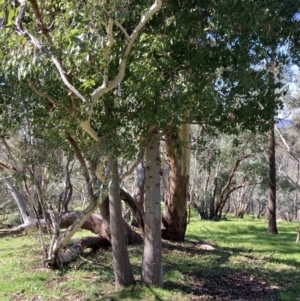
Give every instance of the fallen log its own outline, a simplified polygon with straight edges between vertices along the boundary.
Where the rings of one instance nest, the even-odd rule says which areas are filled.
[[[94,212],[84,223],[81,227],[83,229],[88,230],[110,241],[110,237],[109,232],[103,222],[101,215]],[[137,244],[142,242],[142,237],[131,228],[125,220],[123,221],[127,244]],[[64,213],[61,217],[60,228],[63,229],[68,228],[76,219],[82,212],[80,211],[73,211]]]
[[[105,238],[100,235],[95,235],[97,236],[89,237],[85,237],[80,239],[74,243],[71,247],[67,248],[65,248],[58,253],[56,257],[46,260],[43,261],[44,265],[52,266],[50,267],[52,268],[59,268],[63,265],[67,264],[75,259],[79,256],[83,254],[84,250],[90,248],[95,252],[103,248],[107,248],[111,246],[110,242]]]

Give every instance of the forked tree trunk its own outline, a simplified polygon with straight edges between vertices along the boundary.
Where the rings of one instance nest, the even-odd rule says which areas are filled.
[[[111,156],[110,161],[110,169],[111,181],[109,189],[109,200],[110,222],[111,242],[112,246],[114,269],[115,281],[115,285],[117,289],[131,285],[135,282],[131,266],[129,261],[129,257],[126,244],[121,204],[120,189],[119,185],[118,164],[117,159]]]
[[[268,137],[268,145],[269,167],[269,191],[268,212],[268,233],[271,234],[278,234],[277,226],[276,221],[276,171],[275,150],[275,143],[274,126],[273,121],[270,130],[269,128]]]
[[[162,249],[161,240],[161,218],[160,195],[160,166],[161,164],[159,150],[159,139],[155,130],[150,135],[150,142],[146,149],[146,171],[145,194],[145,218],[144,243],[142,265],[142,281],[147,285],[163,286],[162,257],[161,251]]]
[[[169,172],[169,178],[162,220],[163,225],[162,234],[162,238],[173,241],[184,241],[187,224],[187,214],[188,190],[189,182],[190,160],[191,153],[190,148],[190,125],[183,123],[178,132],[167,135],[166,140],[166,150],[170,169]]]

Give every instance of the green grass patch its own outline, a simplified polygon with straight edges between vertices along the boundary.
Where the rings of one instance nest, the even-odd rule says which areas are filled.
[[[87,251],[84,255],[85,261],[79,258],[67,268],[58,271],[54,271],[44,268],[42,264],[42,255],[38,237],[33,235],[5,238],[0,239],[0,300],[23,300],[80,300],[84,301],[109,300],[211,300],[263,300],[300,300],[299,270],[300,266],[300,246],[295,243],[298,223],[278,222],[278,228],[279,234],[272,236],[267,234],[267,223],[265,219],[258,220],[248,216],[242,220],[229,216],[228,221],[201,221],[193,215],[187,229],[186,240],[183,244],[163,241],[164,288],[143,287],[140,280],[142,253],[142,246],[128,246],[131,261],[137,283],[133,286],[117,292],[114,287],[114,282],[111,250],[102,250],[96,254]],[[74,239],[91,234],[86,231],[79,231]],[[214,247],[213,251],[203,250],[203,244],[208,244]]]

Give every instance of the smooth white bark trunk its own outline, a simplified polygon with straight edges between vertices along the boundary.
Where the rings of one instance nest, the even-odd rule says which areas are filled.
[[[22,218],[24,224],[28,224],[32,222],[32,220],[35,220],[35,216],[27,205],[22,195],[19,191],[12,183],[9,178],[4,178],[3,181],[6,185],[9,190],[10,190],[11,194],[15,201],[17,205]]]
[[[161,163],[159,149],[159,139],[155,130],[151,135],[151,139],[149,144],[146,149],[146,169],[145,192],[145,220],[144,243],[142,265],[142,281],[147,285],[163,286],[162,256],[161,249],[162,251],[161,236],[161,216],[160,193],[160,171]]]

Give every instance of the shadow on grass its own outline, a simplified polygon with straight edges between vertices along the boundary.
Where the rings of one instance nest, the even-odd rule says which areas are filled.
[[[277,272],[264,267],[265,261],[255,255],[248,253],[242,248],[228,248],[225,250],[204,251],[199,248],[202,243],[193,241],[180,244],[165,242],[163,244],[163,257],[165,281],[163,290],[151,287],[143,287],[138,279],[136,285],[114,293],[113,284],[113,270],[110,251],[102,251],[101,255],[94,255],[90,253],[87,258],[99,262],[101,268],[89,264],[83,265],[80,269],[96,273],[98,275],[96,283],[105,282],[109,282],[112,292],[108,294],[103,291],[99,293],[98,297],[90,300],[107,300],[108,297],[112,300],[156,300],[158,301],[169,300],[171,294],[185,295],[190,300],[206,300],[229,301],[235,300],[244,301],[295,300],[299,300],[300,292],[298,285],[299,274],[297,270],[281,270]],[[142,252],[142,246],[136,246],[129,249],[133,264],[132,264],[135,276],[140,275],[141,270],[140,263]],[[235,260],[234,265],[230,262],[233,257]]]
[[[142,246],[129,246],[130,257],[137,284],[115,293],[114,289],[113,268],[111,250],[101,250],[99,254],[85,254],[85,258],[96,263],[96,265],[86,263],[77,268],[80,270],[93,273],[97,277],[93,289],[96,297],[89,300],[127,300],[181,300],[183,295],[186,300],[206,300],[229,301],[236,300],[243,301],[300,300],[299,274],[300,260],[298,253],[299,248],[294,242],[295,236],[291,227],[279,227],[279,235],[275,236],[268,235],[266,225],[261,223],[253,225],[236,225],[233,221],[216,223],[222,228],[209,229],[209,223],[205,224],[206,241],[215,242],[215,251],[204,251],[200,247],[205,241],[199,241],[199,230],[201,225],[197,225],[195,233],[187,235],[188,240],[184,243],[175,243],[163,242],[164,289],[148,287],[143,287],[139,280],[141,270]],[[108,292],[100,286],[104,283],[109,287]]]
[[[288,223],[278,223],[279,234],[275,235],[269,235],[267,232],[267,225],[266,221],[257,220],[252,222],[240,220],[232,220],[228,221],[220,221],[216,227],[216,223],[209,222],[199,222],[196,227],[192,227],[193,232],[188,235],[189,239],[197,240],[201,236],[212,243],[217,244],[225,250],[230,251],[231,249],[229,246],[237,247],[242,246],[244,252],[249,250],[262,256],[269,254],[274,254],[269,262],[274,262],[287,265],[291,265],[300,268],[299,246],[295,242],[298,226],[298,224]]]
[[[115,294],[115,299],[112,300],[134,300],[138,301],[143,300],[148,300],[163,301],[167,299],[163,297],[163,292],[160,288],[152,287],[142,287],[142,285],[138,280],[137,284],[131,287],[124,289],[119,292]],[[102,300],[106,300],[108,299],[104,299]]]
[[[165,275],[168,280],[165,283],[164,287],[169,290],[179,290],[191,295],[191,300],[237,300],[241,301],[292,300],[299,300],[300,292],[297,281],[299,278],[297,270],[286,270],[277,272],[272,270],[264,269],[260,260],[250,255],[241,255],[244,260],[239,264],[236,263],[234,267],[228,264],[230,257],[240,253],[244,249],[228,248],[228,251],[204,251],[198,249],[199,244],[195,243],[173,246],[168,243],[165,249],[168,250],[165,262]],[[182,279],[174,279],[175,272],[176,270],[182,274]],[[172,277],[167,277],[169,273]]]

